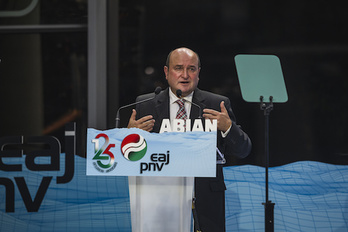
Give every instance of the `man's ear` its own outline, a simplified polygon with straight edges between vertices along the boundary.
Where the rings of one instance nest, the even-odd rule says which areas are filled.
[[[164,66],[164,71],[166,79],[169,79],[167,78],[168,72],[169,70],[167,66]]]

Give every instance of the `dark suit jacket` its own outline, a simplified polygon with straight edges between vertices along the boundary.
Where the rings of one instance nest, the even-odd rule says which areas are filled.
[[[225,197],[224,192],[226,189],[222,169],[222,165],[218,164],[217,167],[217,176],[213,178],[195,178],[195,186],[196,208],[199,220],[198,219],[200,227],[203,232],[214,232],[225,231]],[[242,131],[236,123],[235,117],[232,111],[230,100],[226,97],[197,89],[196,89],[193,95],[192,102],[200,106],[202,110],[206,108],[212,109],[220,111],[220,105],[221,101],[225,101],[225,106],[233,123],[231,130],[225,138],[222,138],[220,130],[217,134],[218,138],[217,145],[220,151],[226,156],[235,156],[240,158],[244,158],[250,153],[251,147],[251,142],[246,133]],[[158,133],[163,119],[169,119],[169,87],[160,93],[152,100],[144,103],[138,104],[136,108],[137,114],[137,119],[147,115],[152,115],[155,120],[153,131]],[[198,118],[202,113],[198,107],[191,105],[191,110],[190,117],[192,120]],[[138,96],[137,101],[150,98],[155,96],[154,93]]]

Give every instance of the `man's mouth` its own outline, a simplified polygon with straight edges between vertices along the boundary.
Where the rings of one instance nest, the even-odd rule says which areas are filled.
[[[182,82],[178,82],[181,84],[189,84],[189,81],[180,81]]]

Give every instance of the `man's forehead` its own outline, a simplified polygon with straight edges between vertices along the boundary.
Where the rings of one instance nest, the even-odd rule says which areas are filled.
[[[194,66],[198,66],[198,59],[195,53],[184,51],[175,51],[171,56],[170,63],[172,63],[174,65],[183,65]]]

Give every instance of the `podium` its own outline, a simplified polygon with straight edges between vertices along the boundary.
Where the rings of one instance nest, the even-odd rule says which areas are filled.
[[[202,131],[185,132],[151,133],[138,129],[114,129],[103,131],[88,128],[87,137],[87,143],[86,174],[96,176],[128,176],[132,227],[132,232],[161,231],[172,231],[189,232],[192,228],[192,200],[194,196],[194,177],[216,177],[216,130],[206,132]]]
[[[194,177],[145,177],[134,176],[128,177],[129,181],[130,202],[132,225],[132,232],[159,231],[191,231],[191,210],[193,194]]]

